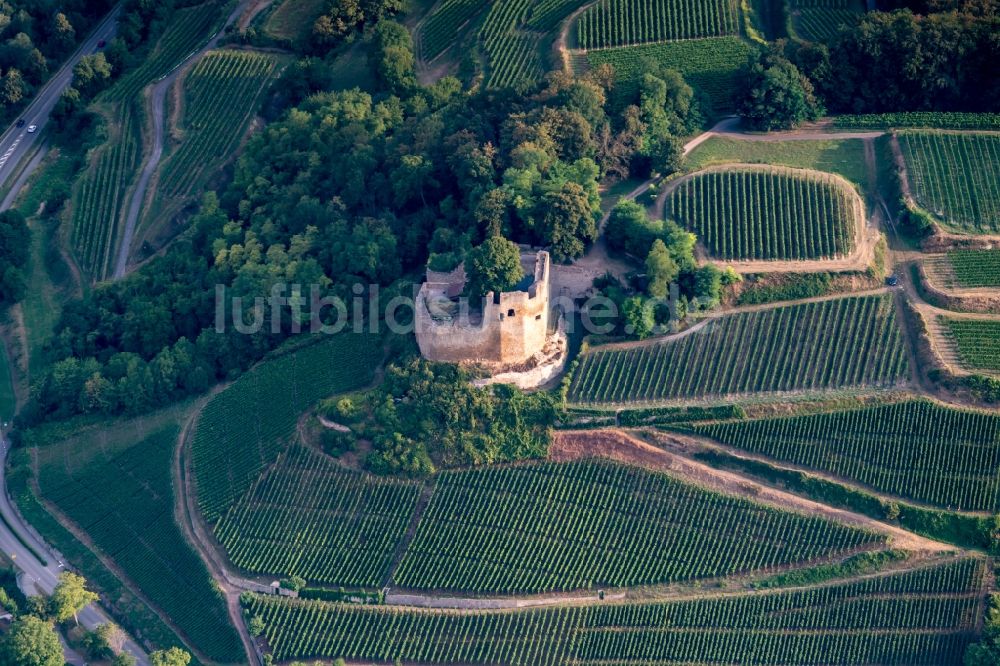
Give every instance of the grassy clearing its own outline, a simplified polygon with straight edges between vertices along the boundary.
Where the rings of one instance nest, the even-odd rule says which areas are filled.
[[[714,136],[695,148],[688,156],[686,164],[689,169],[696,170],[716,164],[737,163],[759,163],[810,169],[840,174],[865,192],[867,181],[863,141],[858,139],[810,141],[762,141],[740,140]]]
[[[271,13],[264,25],[264,29],[266,33],[277,39],[286,39],[295,42],[307,38],[311,32],[313,24],[323,11],[327,4],[326,0],[284,0],[277,9]]]

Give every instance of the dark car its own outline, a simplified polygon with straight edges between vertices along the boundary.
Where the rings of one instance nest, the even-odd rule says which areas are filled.
[[[24,126],[26,122],[24,118],[20,118],[16,123],[16,127],[20,128]]]
[[[99,49],[103,49],[106,45],[106,41],[102,39],[97,44],[97,48]]]
[[[885,282],[887,286],[891,287],[895,287],[899,285],[899,279],[896,275],[891,275],[886,278]]]

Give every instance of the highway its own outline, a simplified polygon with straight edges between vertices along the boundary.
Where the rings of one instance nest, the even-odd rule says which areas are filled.
[[[73,69],[82,57],[98,50],[98,44],[101,40],[108,41],[116,34],[116,20],[119,10],[117,6],[104,19],[65,63],[36,94],[32,102],[22,113],[20,117],[26,121],[23,127],[17,127],[16,122],[0,136],[0,190],[19,181],[22,185],[30,172],[29,167],[38,165],[34,159],[31,164],[21,165],[23,158],[31,153],[35,147],[49,119],[50,114],[62,93],[72,83]],[[37,130],[31,134],[27,130],[30,125],[37,125]]]

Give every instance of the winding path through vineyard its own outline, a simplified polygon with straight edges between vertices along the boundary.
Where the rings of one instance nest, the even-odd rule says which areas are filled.
[[[225,33],[227,27],[239,18],[253,0],[242,0],[231,13],[220,30],[200,49],[189,56],[167,75],[154,84],[150,92],[151,132],[152,146],[145,161],[135,188],[131,195],[125,219],[125,225],[112,276],[116,280],[125,276],[127,270],[138,219],[144,205],[150,181],[160,162],[163,151],[165,103],[167,92],[182,73],[186,70],[186,66],[199,58],[214,47]]]

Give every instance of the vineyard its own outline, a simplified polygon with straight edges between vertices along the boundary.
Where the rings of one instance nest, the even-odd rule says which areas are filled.
[[[103,553],[114,561],[148,598],[168,616],[188,639],[208,657],[222,663],[238,662],[243,654],[241,642],[229,621],[224,603],[202,561],[187,543],[173,519],[173,491],[170,471],[179,429],[169,425],[143,439],[133,440],[124,447],[108,449],[105,441],[92,442],[86,447],[55,446],[40,448],[39,482],[42,496],[57,507],[88,535]]]
[[[947,259],[956,280],[960,286],[967,288],[981,288],[1000,287],[1000,250],[957,250],[948,253]]]
[[[1000,130],[1000,113],[934,112],[902,112],[898,113],[851,115],[839,115],[834,118],[834,126],[843,129],[927,128],[975,130]]]
[[[532,0],[497,0],[491,4],[479,34],[487,60],[487,86],[496,88],[534,81],[543,74],[541,51],[541,33],[527,31],[526,26],[531,14]]]
[[[755,393],[894,386],[907,376],[907,358],[890,296],[844,298],[734,314],[711,319],[703,328],[676,340],[653,341],[638,348],[595,350],[582,355],[569,389],[569,400],[574,403],[629,404],[697,399]]]
[[[899,142],[903,152],[913,193],[919,205],[935,215],[954,230],[967,233],[1000,233],[1000,136],[974,133],[960,134],[905,132],[899,134]]]
[[[142,131],[145,115],[141,92],[143,88],[165,74],[208,38],[209,32],[220,20],[220,4],[208,2],[177,11],[151,54],[142,63],[97,97],[97,103],[109,126],[109,138],[96,152],[95,162],[80,179],[74,190],[72,212],[72,241],[79,263],[97,280],[107,277],[113,268],[119,237],[119,223],[130,186],[141,165],[142,151]]]
[[[484,8],[484,4],[476,0],[443,0],[427,18],[421,29],[420,34],[421,56],[428,60],[434,59],[446,50],[454,43],[455,37],[461,27],[477,16]]]
[[[275,660],[342,657],[351,662],[410,663],[509,664],[513,666],[542,666],[695,663],[784,664],[960,664],[965,647],[974,639],[975,623],[982,610],[985,561],[965,558],[903,573],[886,574],[837,585],[751,594],[718,595],[683,601],[559,607],[508,612],[461,612],[354,606],[256,596],[249,600],[249,613],[262,617],[267,641]]]
[[[119,219],[131,181],[139,169],[142,147],[141,125],[142,111],[138,104],[125,104],[113,130],[113,137],[99,150],[95,163],[81,178],[77,187],[73,207],[72,239],[78,261],[94,278],[102,278],[112,270],[118,241]]]
[[[414,483],[379,478],[347,470],[312,450],[294,446],[267,472],[254,490],[237,503],[216,526],[215,533],[234,564],[251,573],[297,575],[314,582],[332,585],[378,587],[388,573],[395,551],[408,525],[419,494],[419,486]]]
[[[693,431],[731,446],[859,482],[879,491],[942,507],[958,510],[995,512],[1000,509],[1000,417],[990,414],[952,409],[920,400],[876,407],[831,413],[694,426]]]
[[[297,420],[304,411],[322,398],[363,386],[371,381],[382,354],[378,339],[373,336],[345,333],[328,340],[263,363],[241,377],[207,404],[201,414],[191,445],[191,454],[199,506],[205,521],[214,522],[249,491],[264,471],[287,445],[294,433]]]
[[[609,463],[548,464],[442,473],[414,538],[393,578],[396,584],[405,588],[460,590],[475,593],[531,593],[610,586],[621,587],[722,576],[820,559],[877,542],[877,536],[819,518],[778,511],[749,501],[712,493],[660,474]]]
[[[831,175],[770,168],[752,168],[746,167],[711,171],[695,175],[681,182],[668,199],[668,214],[699,236],[711,256],[723,259],[796,260],[840,257],[852,250],[854,227],[863,222],[863,205],[851,187]]]
[[[99,101],[122,102],[133,100],[140,91],[149,84],[164,76],[187,56],[207,42],[213,30],[219,27],[223,18],[221,12],[222,7],[219,3],[206,2],[189,8],[180,9],[175,12],[151,54],[142,61],[141,65],[133,69],[99,97]]]
[[[596,49],[625,46],[664,41],[735,35],[739,34],[739,11],[735,0],[712,0],[708,2],[691,0],[602,0],[582,13],[577,22],[577,45],[583,49]]]
[[[195,187],[210,176],[233,155],[259,105],[261,97],[275,73],[276,63],[274,56],[244,51],[214,51],[206,53],[184,79],[184,93],[182,143],[163,164],[156,195],[166,197],[184,197],[201,190]]]
[[[841,27],[854,25],[859,19],[865,8],[865,4],[859,0],[791,0],[790,7],[793,24],[799,37],[810,41],[825,42],[835,36]]]
[[[963,367],[972,370],[979,370],[991,372],[1000,372],[1000,321],[990,320],[956,319],[941,317],[940,319],[953,345]]]
[[[681,73],[689,83],[709,96],[716,111],[732,110],[734,106],[734,95],[738,88],[739,71],[753,53],[753,47],[738,37],[720,37],[716,38],[672,42],[631,47],[590,51],[586,55],[589,66],[596,67],[606,63],[612,65],[616,74],[616,80],[622,84],[624,95],[635,90],[644,60],[654,60]]]

